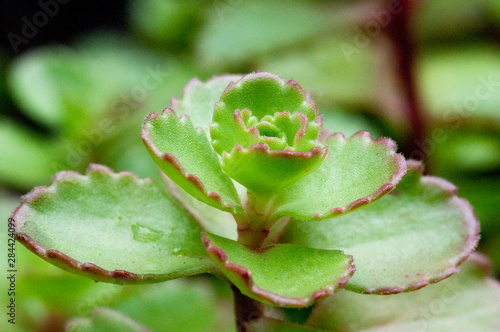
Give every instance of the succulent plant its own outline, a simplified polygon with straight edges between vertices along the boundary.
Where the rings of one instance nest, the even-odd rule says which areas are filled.
[[[342,288],[358,293],[391,294],[412,291],[441,280],[455,273],[477,244],[479,227],[471,206],[456,195],[456,188],[445,180],[423,174],[423,167],[419,162],[406,160],[396,152],[396,143],[386,138],[373,140],[368,132],[359,132],[348,138],[339,133],[330,134],[322,127],[321,118],[311,97],[296,83],[268,73],[259,72],[246,75],[227,75],[215,77],[204,83],[196,79],[189,82],[180,100],[172,99],[170,106],[161,113],[149,114],[142,127],[142,138],[151,155],[165,175],[166,188],[127,172],[115,173],[105,166],[91,165],[85,175],[72,172],[60,172],[54,177],[51,186],[36,188],[24,198],[11,217],[15,220],[17,239],[42,258],[62,268],[98,281],[135,284],[158,282],[203,273],[211,273],[229,282],[235,290],[253,301],[281,307],[306,307]]]

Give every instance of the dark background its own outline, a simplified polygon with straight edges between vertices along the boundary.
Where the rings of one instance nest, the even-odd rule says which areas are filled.
[[[59,6],[59,13],[64,13],[64,15],[55,15],[55,17],[49,19],[48,23],[42,28],[38,32],[27,44],[20,44],[18,53],[22,53],[29,49],[37,47],[41,45],[55,43],[62,43],[67,44],[83,33],[98,29],[124,29],[126,22],[126,12],[128,1],[86,1],[70,0],[65,4],[60,4],[55,0],[4,0],[0,2],[0,35],[2,36],[0,47],[5,56],[11,57],[17,55],[12,46],[8,38],[9,32],[21,36],[24,23],[22,19],[25,16],[31,23],[34,14],[43,9],[38,2],[46,4],[55,3]]]

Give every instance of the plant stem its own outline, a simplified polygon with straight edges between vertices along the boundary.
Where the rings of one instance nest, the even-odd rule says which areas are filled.
[[[262,230],[253,230],[249,228],[247,229],[242,229],[238,228],[238,242],[248,247],[256,249],[262,247],[262,246],[270,231],[266,229]]]
[[[232,285],[231,288],[233,292],[234,296],[234,303],[236,320],[237,328],[238,332],[245,332],[250,331],[248,324],[252,321],[259,319],[264,316],[264,304],[254,300],[242,294],[236,286]]]
[[[401,0],[401,13],[395,14],[387,28],[387,34],[394,47],[394,58],[397,68],[397,74],[403,90],[404,96],[404,110],[410,125],[410,133],[402,147],[403,151],[407,157],[415,159],[425,160],[427,155],[422,143],[424,138],[424,121],[415,81],[415,71],[416,47],[412,34],[411,23],[412,13],[414,12],[415,0]]]
[[[277,219],[271,219],[269,208],[273,198],[273,195],[257,194],[247,190],[248,201],[245,204],[245,210],[246,214],[243,218],[235,216],[235,219],[238,225],[238,241],[248,247],[255,249],[261,248],[265,240],[269,234],[269,230]]]
[[[250,227],[255,230],[258,229],[265,229],[263,228],[269,220],[269,207],[271,202],[273,198],[273,195],[259,194],[252,192],[248,189],[247,194],[248,200],[246,204],[246,210],[249,220],[251,220]]]

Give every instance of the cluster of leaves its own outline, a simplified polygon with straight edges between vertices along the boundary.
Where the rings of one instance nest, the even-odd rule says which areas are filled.
[[[230,75],[215,77],[205,84],[195,79],[188,84],[181,100],[174,99],[164,113],[148,115],[143,126],[142,137],[153,158],[167,176],[167,193],[149,180],[142,180],[130,172],[114,173],[104,166],[92,165],[84,176],[74,172],[61,172],[54,176],[51,187],[38,187],[26,196],[12,216],[16,221],[16,237],[31,250],[54,265],[96,280],[124,284],[152,283],[208,272],[228,281],[249,297],[270,305],[282,307],[305,307],[329,296],[339,288],[367,294],[392,294],[416,290],[450,276],[474,249],[478,239],[478,224],[469,204],[456,196],[456,188],[442,179],[422,175],[422,164],[405,160],[395,152],[395,144],[387,139],[374,140],[364,131],[345,139],[344,135],[321,132],[321,119],[312,100],[297,84],[267,73],[257,73],[241,77]],[[98,311],[92,320],[73,321],[75,327],[92,329],[95,324],[127,324],[133,329],[135,325],[108,311]],[[320,312],[327,310],[324,302],[312,312],[310,326],[334,324]],[[288,324],[280,320],[262,319],[254,324]],[[356,207],[359,211],[338,218]]]
[[[109,165],[115,171],[126,170],[161,181],[139,137],[137,125],[150,111],[163,109],[168,103],[167,98],[180,92],[183,84],[193,77],[207,78],[222,72],[242,72],[265,70],[296,79],[311,92],[323,114],[323,127],[350,136],[359,130],[368,130],[374,137],[389,136],[402,141],[409,125],[401,115],[390,61],[384,61],[388,49],[383,37],[368,34],[366,22],[383,22],[384,2],[378,1],[352,9],[350,2],[278,1],[178,1],[134,0],[130,7],[130,35],[109,34],[95,39],[95,34],[75,43],[71,50],[58,47],[47,47],[27,53],[5,67],[10,60],[0,55],[0,134],[2,162],[0,166],[0,181],[4,189],[0,189],[0,207],[4,221],[16,206],[19,195],[34,186],[49,184],[51,176],[57,171],[71,169],[81,172],[92,162]],[[422,44],[417,72],[425,108],[427,124],[428,171],[452,181],[472,204],[482,224],[481,250],[491,257],[495,274],[500,272],[500,238],[497,233],[498,223],[499,149],[500,143],[498,114],[500,69],[498,48],[491,46],[490,39],[498,36],[500,12],[496,0],[464,0],[459,7],[453,0],[436,0],[421,3],[416,14],[414,30]],[[89,314],[75,309],[80,302],[112,306],[152,329],[163,330],[158,326],[150,326],[156,320],[149,315],[135,316],[121,297],[108,301],[87,301],[107,286],[88,282],[57,271],[41,260],[35,259],[18,245],[20,299],[19,329],[33,330],[56,321],[62,324],[68,317]],[[195,217],[205,216],[211,220],[202,227],[223,237],[236,239],[237,233],[229,213],[216,214],[184,195],[176,195],[175,199],[197,207],[190,210]],[[11,115],[4,112],[11,101],[42,130],[41,134],[15,122]],[[157,85],[143,96],[135,94],[144,87],[144,78],[151,74],[149,69],[165,74]],[[144,301],[138,308],[149,303],[142,286],[129,291]],[[53,297],[54,279],[67,298]],[[168,321],[183,327],[182,315],[171,315]],[[461,279],[465,273],[483,278],[474,268],[449,280]],[[198,330],[225,330],[209,323]],[[334,245],[349,254],[356,255],[347,245]],[[207,300],[213,311],[225,305]],[[435,309],[429,316],[438,319],[443,312]],[[294,311],[288,318],[301,317],[300,312]],[[349,57],[340,45],[349,45]],[[125,303],[118,308],[111,303],[115,301]],[[185,112],[181,109],[175,109],[179,116]],[[205,286],[193,285],[188,287],[201,289]],[[450,306],[445,293],[443,303]],[[176,294],[169,297],[174,304]],[[456,304],[457,312],[465,312]],[[170,190],[177,190],[171,182]],[[441,287],[441,283],[428,289]]]

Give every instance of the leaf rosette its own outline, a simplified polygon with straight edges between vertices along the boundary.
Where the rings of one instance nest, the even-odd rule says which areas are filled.
[[[210,128],[213,149],[222,157],[222,168],[224,172],[253,192],[267,194],[272,194],[308,175],[321,166],[327,156],[327,149],[318,140],[321,130],[321,119],[318,115],[316,105],[297,83],[291,80],[287,82],[277,76],[267,73],[255,73],[246,76],[235,83],[230,83],[215,106],[214,116]]]
[[[469,204],[456,196],[456,189],[444,180],[422,175],[422,164],[406,161],[396,150],[396,144],[388,138],[373,139],[368,132],[361,131],[347,138],[342,134],[322,135],[322,120],[311,97],[298,84],[268,73],[254,73],[246,76],[234,75],[217,76],[204,83],[196,79],[189,81],[181,99],[174,99],[163,112],[150,114],[144,121],[141,136],[152,157],[165,174],[168,192],[157,187],[154,183],[98,166],[92,166],[84,177],[67,171],[57,175],[50,187],[38,188],[25,197],[13,216],[16,221],[16,237],[35,253],[54,264],[97,280],[120,283],[156,282],[206,272],[222,276],[244,295],[267,304],[285,307],[305,307],[344,287],[356,293],[387,294],[412,291],[443,279],[454,273],[474,248],[478,239],[478,223]],[[92,249],[101,247],[106,242],[106,251]],[[343,215],[362,207],[356,214]],[[99,238],[92,234],[99,229]]]

